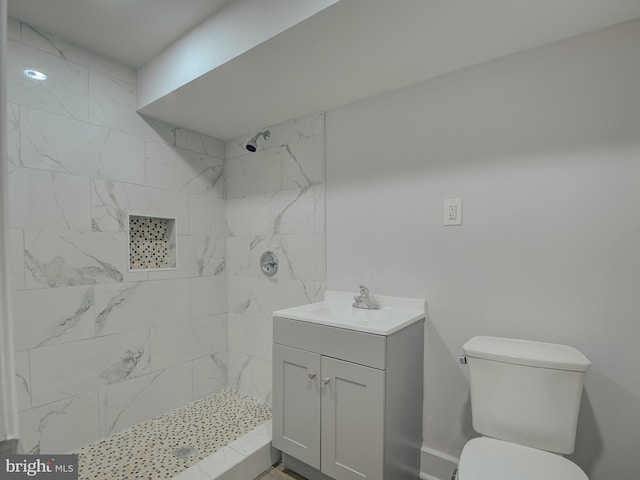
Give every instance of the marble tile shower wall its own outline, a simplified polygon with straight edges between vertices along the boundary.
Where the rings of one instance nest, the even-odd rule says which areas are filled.
[[[11,248],[21,432],[26,452],[65,452],[228,386],[227,323],[227,286],[225,260],[224,144],[218,140],[140,117],[135,111],[135,72],[16,21],[10,21],[8,58]],[[178,238],[178,269],[169,271],[128,271],[127,213],[176,218]],[[37,83],[21,75],[24,68],[37,68],[48,73],[48,81]]]
[[[226,142],[226,197],[227,221],[230,232],[227,238],[227,263],[229,316],[228,333],[230,386],[266,401],[271,401],[271,384],[272,312],[279,309],[320,300],[324,292],[325,276],[324,149],[324,114],[318,113],[269,127],[271,135],[269,140],[260,140],[257,153],[248,153],[243,146],[251,135]],[[280,261],[279,272],[273,277],[264,277],[259,268],[259,257],[266,250],[274,251]]]

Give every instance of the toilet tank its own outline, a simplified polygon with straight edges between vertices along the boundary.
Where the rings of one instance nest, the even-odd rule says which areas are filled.
[[[583,386],[583,377],[590,364],[589,360],[577,350],[569,346],[505,338],[480,336],[472,338],[463,346],[469,370],[473,428],[483,435],[560,454],[568,454],[574,452],[577,421]]]

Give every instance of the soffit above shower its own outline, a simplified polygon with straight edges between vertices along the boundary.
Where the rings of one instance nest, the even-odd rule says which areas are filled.
[[[632,0],[486,0],[479,2],[460,0],[340,0],[291,26],[240,54],[203,73],[196,68],[190,80],[179,82],[180,86],[158,96],[150,76],[170,75],[176,66],[165,57],[163,66],[156,59],[140,69],[138,80],[139,111],[144,114],[225,140],[312,112],[325,110],[419,82],[520,51],[526,50],[625,21],[640,17],[640,2]],[[265,0],[254,0],[253,19],[248,25],[272,21]],[[203,49],[203,45],[193,44],[192,53]],[[188,64],[183,57],[179,62],[183,71]],[[214,43],[204,48],[215,49]]]

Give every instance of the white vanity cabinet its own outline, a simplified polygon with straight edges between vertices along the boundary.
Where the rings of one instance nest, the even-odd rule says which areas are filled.
[[[273,445],[284,453],[285,465],[310,479],[361,480],[416,480],[419,476],[419,462],[422,437],[422,412],[424,319],[420,318],[388,335],[371,333],[276,316],[274,320],[273,375]]]

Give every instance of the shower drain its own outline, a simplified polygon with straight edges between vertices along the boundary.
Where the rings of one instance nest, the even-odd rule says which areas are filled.
[[[198,451],[197,450],[193,445],[189,444],[190,445],[183,446],[178,448],[173,451],[173,455],[177,458],[182,459],[190,456],[196,453]]]

